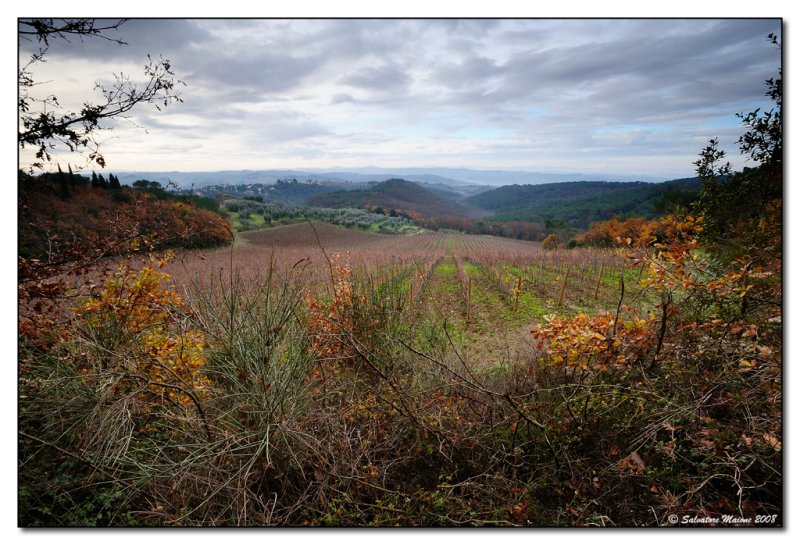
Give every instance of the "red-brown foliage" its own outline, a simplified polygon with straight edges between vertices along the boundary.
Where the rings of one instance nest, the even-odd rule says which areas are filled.
[[[647,245],[662,237],[664,233],[664,226],[662,220],[648,220],[642,217],[632,217],[624,219],[616,218],[607,221],[593,223],[588,231],[575,239],[579,246],[591,246],[610,247],[618,245],[628,245],[632,244],[636,246]]]
[[[197,209],[193,204],[172,200],[160,200],[148,193],[127,189],[109,190],[77,186],[70,189],[69,195],[62,195],[54,185],[23,176],[20,180],[18,192],[19,228],[18,250],[19,298],[21,322],[24,326],[28,316],[50,324],[62,300],[74,294],[77,287],[99,285],[101,277],[109,272],[109,257],[130,255],[137,252],[169,247],[202,247],[219,245],[232,240],[231,228],[223,218],[209,211]]]
[[[215,246],[229,242],[232,235],[230,227],[224,219],[212,212],[196,208],[193,204],[174,200],[160,200],[148,193],[124,188],[114,191],[85,187],[73,188],[70,198],[64,200],[46,188],[32,189],[22,185],[19,192],[19,250],[23,257],[54,259],[78,246],[84,255],[92,249],[100,249],[104,255],[119,255],[137,247],[149,246],[156,248],[173,246],[194,247]]]

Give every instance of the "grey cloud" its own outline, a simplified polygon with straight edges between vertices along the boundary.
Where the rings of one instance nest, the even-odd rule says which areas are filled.
[[[234,108],[234,115],[246,113],[247,117],[245,122],[235,122],[229,125],[241,135],[243,140],[255,142],[282,142],[317,137],[331,136],[331,132],[328,128],[317,122],[310,116],[304,113],[291,110],[284,110],[253,113],[239,108]]]
[[[375,91],[386,91],[397,92],[402,91],[407,88],[411,81],[411,79],[406,71],[397,65],[385,64],[379,66],[370,66],[362,68],[355,72],[340,79],[340,82],[349,86]]]
[[[464,58],[461,62],[442,64],[430,79],[438,84],[451,90],[466,89],[477,87],[483,89],[486,83],[493,78],[504,75],[505,71],[492,59],[480,56]]]
[[[263,125],[258,128],[251,129],[253,132],[270,140],[278,142],[283,142],[295,140],[302,140],[314,137],[330,136],[331,132],[317,123],[309,122],[295,122],[291,123],[276,123]]]
[[[341,73],[358,60],[368,56],[380,57],[379,53],[393,51],[390,39],[398,33],[387,32],[391,22],[383,21],[372,24],[367,21],[336,20],[332,21],[311,21],[313,28],[304,28],[301,21],[260,21],[248,25],[248,40],[231,48],[212,47],[193,57],[192,70],[187,76],[187,81],[207,82],[257,94],[262,100],[283,92],[299,93],[306,82],[332,81],[341,77]],[[406,83],[402,70],[395,65],[385,63],[368,72],[351,74],[352,85],[375,90],[381,88],[381,82],[391,85],[402,85]]]
[[[209,54],[202,63],[186,76],[187,82],[202,81],[215,85],[249,90],[262,95],[289,90],[298,86],[302,79],[314,71],[319,64],[319,60],[311,58],[294,57],[268,51],[257,50],[238,57],[231,57],[222,52]]]
[[[655,113],[685,115],[688,109],[716,107],[727,104],[732,107],[752,102],[755,91],[776,68],[763,62],[771,47],[766,40],[766,34],[777,29],[776,21],[737,21],[703,22],[706,28],[700,29],[697,23],[676,24],[680,32],[664,33],[668,26],[658,21],[632,22],[625,23],[625,30],[600,42],[541,46],[533,41],[527,50],[513,54],[507,62],[493,68],[491,75],[497,83],[488,93],[485,85],[451,87],[441,101],[475,109],[512,109],[531,104],[546,104],[566,115],[598,115],[598,121],[623,115],[631,120],[643,119]],[[454,74],[445,70],[440,73],[449,78]],[[517,31],[517,43],[524,43],[520,37],[521,32]],[[570,94],[579,94],[582,98],[570,99]],[[660,24],[661,35],[655,34]],[[774,53],[775,64],[780,58]]]
[[[199,121],[192,123],[179,123],[171,121],[163,116],[147,112],[148,113],[141,113],[136,117],[136,122],[147,130],[169,131],[173,133],[180,134],[180,139],[202,139],[206,137],[203,134],[204,124]]]
[[[331,104],[342,104],[356,102],[353,96],[349,94],[345,93],[337,93],[331,97]]]

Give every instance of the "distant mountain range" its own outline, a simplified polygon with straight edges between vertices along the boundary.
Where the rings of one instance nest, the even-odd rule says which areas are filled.
[[[393,177],[400,177],[407,180],[414,181],[432,182],[435,180],[422,178],[438,178],[445,183],[468,184],[499,186],[515,184],[534,184],[590,180],[599,180],[625,182],[639,181],[648,182],[659,182],[666,181],[668,177],[661,177],[642,175],[583,173],[561,173],[513,170],[486,170],[462,168],[434,167],[397,168],[388,169],[377,167],[364,167],[346,172],[330,169],[325,174],[332,175],[357,174],[376,176],[380,179],[387,179]]]
[[[581,173],[555,173],[503,170],[484,170],[434,167],[430,168],[397,168],[389,169],[374,167],[351,169],[261,170],[232,170],[208,172],[151,171],[115,172],[122,184],[131,185],[135,180],[145,179],[159,182],[164,186],[173,181],[180,189],[198,188],[210,185],[271,184],[280,179],[290,179],[323,183],[353,183],[376,182],[396,178],[427,184],[460,187],[462,192],[470,193],[469,186],[490,186],[495,187],[514,184],[535,184],[591,180],[602,180],[614,182],[660,182],[666,179],[650,176],[585,174]]]

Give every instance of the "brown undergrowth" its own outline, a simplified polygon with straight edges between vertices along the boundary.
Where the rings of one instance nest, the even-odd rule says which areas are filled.
[[[154,260],[150,269],[122,269],[108,278],[99,296],[82,299],[49,345],[21,340],[20,413],[20,525],[293,526],[511,526],[631,526],[668,524],[670,515],[752,517],[782,514],[780,314],[753,304],[741,314],[741,282],[755,283],[745,293],[775,296],[774,278],[719,274],[685,287],[648,274],[649,290],[668,289],[674,303],[637,311],[620,307],[596,318],[580,314],[547,321],[537,332],[541,352],[493,370],[463,359],[450,330],[433,320],[421,325],[418,312],[407,312],[409,295],[402,266],[393,274],[350,266],[346,256],[329,256],[318,286],[306,282],[305,261],[279,270],[274,263],[248,274],[231,268],[195,278],[176,294]],[[672,274],[685,271],[686,237],[677,246],[638,255]],[[712,287],[717,298],[713,307],[703,298]],[[672,311],[679,297],[687,303]]]

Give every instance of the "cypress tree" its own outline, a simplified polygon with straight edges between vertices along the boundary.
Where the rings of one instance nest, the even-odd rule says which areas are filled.
[[[68,164],[69,179],[70,185],[70,186],[74,188],[77,184],[78,186],[78,181],[71,168],[71,165]]]
[[[69,197],[69,191],[66,180],[66,177],[61,168],[59,163],[58,168],[58,173],[57,177],[59,185],[59,195],[62,200],[67,200]]]

